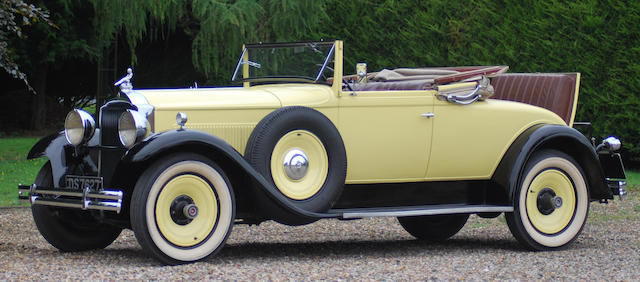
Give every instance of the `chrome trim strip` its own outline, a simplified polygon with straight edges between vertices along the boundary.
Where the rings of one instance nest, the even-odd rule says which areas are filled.
[[[400,217],[411,216],[434,215],[449,214],[472,213],[497,212],[513,212],[513,206],[471,206],[457,207],[441,208],[437,207],[417,209],[412,209],[400,210],[398,209],[386,211],[380,210],[368,212],[366,211],[348,212],[342,213],[342,218],[346,219],[350,219],[368,217]]]

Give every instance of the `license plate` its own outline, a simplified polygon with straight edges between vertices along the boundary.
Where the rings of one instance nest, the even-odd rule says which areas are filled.
[[[82,190],[87,187],[88,187],[92,190],[98,191],[103,189],[102,185],[103,181],[102,177],[84,176],[67,175],[65,179],[67,188],[69,189]]]

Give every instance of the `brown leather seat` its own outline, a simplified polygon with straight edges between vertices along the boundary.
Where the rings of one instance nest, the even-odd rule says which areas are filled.
[[[545,108],[559,115],[568,125],[572,124],[574,116],[574,103],[576,103],[576,87],[578,87],[579,73],[508,73],[498,75],[491,79],[491,83],[494,87],[496,93],[490,98],[521,102]]]

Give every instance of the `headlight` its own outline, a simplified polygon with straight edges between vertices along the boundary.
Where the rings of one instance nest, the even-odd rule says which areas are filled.
[[[92,116],[88,113],[82,110],[74,109],[67,114],[64,127],[65,127],[64,134],[65,132],[65,137],[68,143],[75,146],[87,141],[93,136],[95,129],[95,121]]]
[[[119,139],[122,145],[128,148],[130,148],[135,144],[140,141],[148,135],[149,131],[149,124],[147,120],[144,115],[136,111],[132,110],[128,110],[123,112],[119,119],[118,124]]]

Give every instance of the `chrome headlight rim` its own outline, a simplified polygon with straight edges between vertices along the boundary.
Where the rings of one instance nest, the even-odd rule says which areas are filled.
[[[149,135],[150,125],[144,114],[134,110],[129,109],[122,113],[118,121],[118,135],[120,144],[129,149]]]
[[[78,109],[74,109],[68,113],[65,119],[64,129],[64,133],[66,141],[73,146],[77,146],[85,143],[93,137],[95,130],[95,121],[92,115],[84,110]]]

